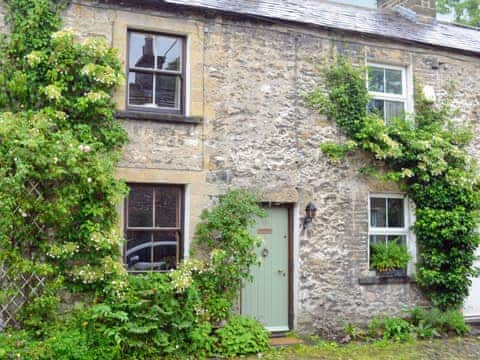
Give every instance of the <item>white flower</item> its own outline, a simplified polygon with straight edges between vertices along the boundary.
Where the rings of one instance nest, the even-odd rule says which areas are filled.
[[[91,151],[91,147],[88,145],[84,145],[82,144],[78,146],[79,150],[85,153],[87,153]]]
[[[94,102],[105,100],[109,98],[109,96],[106,92],[102,91],[92,91],[85,94],[86,98],[91,101]]]
[[[87,178],[87,182],[90,183],[92,182],[92,180],[89,176],[89,178]]]
[[[32,67],[36,67],[42,60],[41,53],[38,51],[32,51],[31,53],[26,56],[27,63]]]
[[[44,92],[48,99],[53,100],[57,100],[61,99],[62,95],[61,96],[61,91],[57,86],[53,85],[49,85],[44,88]]]

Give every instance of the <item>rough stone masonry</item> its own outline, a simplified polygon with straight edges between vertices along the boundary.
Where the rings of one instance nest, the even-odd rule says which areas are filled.
[[[480,57],[428,46],[408,44],[382,38],[272,21],[249,19],[190,10],[170,10],[158,5],[133,5],[129,7],[93,1],[74,1],[64,12],[65,27],[72,28],[82,36],[104,36],[115,45],[123,41],[122,35],[115,30],[119,23],[144,23],[147,30],[187,29],[192,41],[190,65],[194,82],[190,90],[196,99],[190,110],[204,119],[200,124],[169,123],[149,120],[121,119],[131,138],[119,168],[119,176],[148,181],[154,180],[191,185],[190,216],[188,220],[191,234],[202,208],[211,205],[214,197],[230,188],[246,188],[259,190],[265,201],[297,204],[300,224],[307,203],[311,201],[319,207],[312,231],[299,231],[295,267],[294,309],[296,330],[309,333],[326,332],[343,327],[343,321],[364,322],[373,316],[382,314],[397,315],[405,308],[425,303],[414,283],[360,285],[359,279],[370,276],[368,260],[368,196],[370,192],[398,192],[396,185],[381,183],[359,174],[359,169],[371,161],[360,153],[334,165],[322,153],[318,145],[328,140],[341,141],[345,140],[335,125],[305,105],[304,96],[321,82],[320,68],[328,66],[335,56],[342,55],[359,65],[370,63],[393,64],[410,69],[417,85],[433,87],[438,104],[445,99],[451,84],[455,84],[453,105],[460,110],[458,120],[470,123],[476,135],[480,133]],[[470,148],[472,155],[480,159],[480,137],[476,136]],[[119,109],[125,106],[125,96],[120,89]],[[120,56],[125,63],[125,49],[120,49]]]

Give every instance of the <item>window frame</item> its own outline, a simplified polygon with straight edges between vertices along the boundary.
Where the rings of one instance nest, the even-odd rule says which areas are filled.
[[[366,87],[372,101],[373,100],[379,100],[395,102],[403,102],[403,108],[405,115],[410,109],[410,103],[409,99],[410,93],[408,84],[409,80],[409,77],[407,77],[408,68],[403,66],[399,66],[372,62],[367,62],[366,81]],[[369,88],[369,68],[380,68],[384,70],[397,70],[401,71],[402,85],[402,94],[397,94],[382,92],[371,91]],[[382,117],[385,122],[387,122],[385,114],[386,108],[384,105],[384,112]],[[384,86],[386,91],[386,76],[384,79]]]
[[[128,110],[144,112],[169,114],[186,115],[187,73],[187,43],[188,39],[186,35],[182,34],[147,30],[134,28],[127,28],[126,71],[126,94],[125,105]],[[150,35],[155,38],[161,36],[172,37],[181,39],[182,43],[181,47],[182,51],[180,71],[168,70],[160,70],[155,68],[158,57],[154,56],[154,68],[146,68],[130,66],[131,40],[131,34],[133,33]],[[180,77],[181,90],[180,93],[180,104],[179,108],[162,107],[155,105],[155,92],[156,82],[154,77],[152,88],[152,104],[144,105],[140,105],[130,104],[130,91],[129,76],[130,72],[134,72],[148,74],[152,74],[152,76],[164,74],[171,76]],[[154,47],[156,42],[154,40]]]
[[[123,206],[124,222],[124,233],[125,241],[123,246],[122,261],[124,266],[128,273],[167,272],[171,270],[140,269],[142,270],[128,269],[127,258],[126,259],[128,246],[127,233],[129,231],[144,231],[149,232],[152,237],[152,245],[153,243],[153,235],[156,232],[177,232],[178,240],[176,247],[176,268],[184,258],[185,234],[185,186],[177,184],[153,183],[142,183],[128,182],[127,185],[130,189],[134,186],[141,187],[153,187],[154,189],[160,187],[166,187],[180,190],[178,192],[177,204],[178,204],[176,214],[178,227],[155,227],[155,191],[153,191],[152,204],[152,221],[153,219],[152,227],[129,227],[129,196],[130,194],[125,197]],[[152,250],[151,255],[151,263],[153,263],[154,252]]]
[[[369,193],[368,200],[368,259],[367,257],[369,270],[371,269],[370,265],[371,249],[371,242],[370,237],[373,235],[394,236],[398,235],[401,236],[405,236],[405,244],[406,248],[410,251],[411,246],[410,242],[411,240],[410,227],[410,203],[408,198],[406,195],[399,193]],[[403,210],[404,222],[404,227],[371,227],[371,198],[398,199],[403,199],[404,211]],[[387,218],[388,216],[388,205],[387,207]],[[388,242],[387,238],[385,242]]]

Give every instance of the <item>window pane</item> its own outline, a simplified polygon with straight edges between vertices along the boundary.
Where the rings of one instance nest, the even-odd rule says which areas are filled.
[[[130,72],[128,77],[129,87],[129,104],[136,105],[147,105],[153,103],[153,74],[136,72]]]
[[[369,68],[368,77],[368,87],[369,91],[380,92],[385,92],[384,85],[384,69],[380,68],[373,67]]]
[[[159,69],[165,70],[180,71],[181,69],[182,43],[182,39],[173,37],[163,36],[156,36],[156,45],[157,67]]]
[[[176,232],[156,232],[154,235],[154,270],[168,270],[176,268],[177,260],[177,245],[179,242],[179,234]]]
[[[386,237],[385,235],[370,235],[370,245],[376,244],[379,243],[385,243]]]
[[[146,186],[137,187],[133,186],[129,194],[128,201],[128,227],[153,227],[153,188]]]
[[[375,99],[371,99],[368,105],[368,111],[377,113],[383,120],[384,117],[384,105],[385,101],[383,100]]]
[[[156,193],[155,208],[155,227],[180,227],[180,222],[178,218],[179,200],[179,194],[180,190],[178,188],[166,187],[159,187],[155,189]]]
[[[129,64],[130,68],[134,67],[153,68],[154,66],[154,39],[152,35],[137,33],[130,33],[129,60]]]
[[[399,245],[407,247],[406,246],[406,236],[404,235],[389,235],[387,241],[388,239],[388,243],[396,243]]]
[[[402,71],[400,70],[396,70],[386,69],[386,93],[399,94],[403,94],[402,87]]]
[[[386,199],[384,198],[371,198],[370,201],[370,214],[371,226],[374,227],[385,227],[386,225]]]
[[[391,120],[395,119],[402,118],[404,117],[404,102],[385,101],[385,120],[388,124]]]
[[[177,109],[181,108],[180,107],[181,81],[180,76],[160,75],[156,75],[156,89],[155,100],[156,104],[160,107]]]
[[[404,199],[395,199],[392,198],[388,199],[388,227],[403,227],[405,226],[404,211]]]
[[[151,232],[147,231],[127,231],[126,237],[127,239],[127,249],[125,255],[125,260],[127,269],[132,270],[150,270],[152,266],[151,261],[152,241]]]

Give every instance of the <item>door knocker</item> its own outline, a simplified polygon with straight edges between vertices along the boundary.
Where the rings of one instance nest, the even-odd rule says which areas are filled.
[[[262,251],[262,255],[265,259],[269,254],[269,250],[266,248],[265,247]]]

